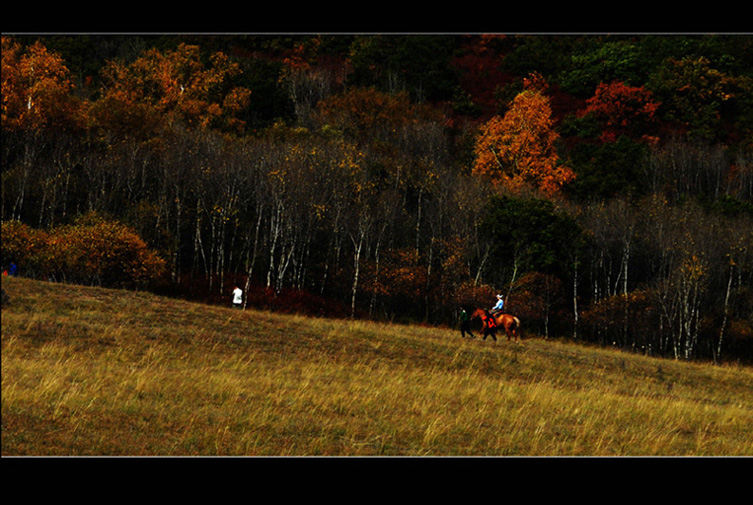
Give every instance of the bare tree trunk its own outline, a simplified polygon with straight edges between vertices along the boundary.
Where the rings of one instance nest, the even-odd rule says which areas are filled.
[[[573,308],[574,316],[573,339],[577,341],[578,335],[579,316],[578,299],[578,267],[579,265],[578,256],[576,253],[574,264],[573,287]]]
[[[176,205],[175,242],[174,246],[171,277],[174,283],[178,278],[178,273],[180,261],[180,233],[182,209],[182,202],[179,196],[176,196],[175,201]]]
[[[729,313],[729,301],[733,276],[733,266],[730,265],[729,275],[726,289],[723,312],[723,320],[720,329],[714,361],[717,363],[721,360],[722,350],[722,346],[724,338],[725,328],[727,324]]]
[[[278,202],[274,213],[270,218],[270,230],[271,242],[269,255],[270,259],[267,274],[267,282],[266,284],[267,288],[272,287],[272,278],[274,270],[275,260],[275,252],[280,233],[280,224],[282,209],[282,204]]]
[[[258,215],[255,229],[253,249],[251,253],[251,257],[248,261],[246,266],[247,273],[247,277],[244,290],[245,295],[244,298],[244,309],[247,307],[248,295],[253,274],[253,272],[257,256],[259,237],[263,213],[261,207],[261,203],[257,207]]]
[[[351,303],[351,318],[355,318],[355,311],[356,297],[358,285],[360,269],[360,259],[365,237],[365,230],[361,229],[358,234],[359,236],[357,243],[351,236],[355,248],[354,261],[354,274],[352,286]]]

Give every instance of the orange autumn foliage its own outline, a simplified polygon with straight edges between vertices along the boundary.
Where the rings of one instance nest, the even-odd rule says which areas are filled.
[[[539,79],[527,80],[527,88],[516,96],[504,116],[495,116],[482,126],[475,148],[476,160],[474,168],[474,174],[488,177],[495,185],[500,185],[512,190],[517,190],[527,186],[535,188],[550,196],[557,194],[564,185],[574,180],[575,174],[571,169],[560,164],[555,145],[559,137],[554,129],[551,106],[548,98],[543,92],[543,85]]]
[[[79,108],[71,93],[74,87],[68,69],[60,56],[48,50],[39,41],[25,48],[9,37],[2,37],[1,84],[2,96],[0,120],[4,129],[36,129],[49,127],[62,128],[77,125]]]
[[[376,265],[367,265],[370,280],[365,288],[369,292],[383,296],[399,298],[410,300],[421,296],[426,285],[426,269],[420,262],[420,257],[415,249],[407,248],[388,252],[379,265],[379,276],[376,275]]]
[[[129,65],[114,60],[102,71],[106,85],[101,98],[92,107],[95,118],[104,126],[115,131],[143,131],[148,135],[149,130],[156,128],[165,121],[178,121],[189,127],[205,128],[212,126],[221,126],[234,130],[241,130],[244,123],[235,116],[248,104],[251,91],[245,88],[232,86],[231,79],[240,73],[240,68],[221,52],[210,56],[208,66],[203,63],[198,46],[182,44],[175,50],[163,53],[155,49],[149,50]]]

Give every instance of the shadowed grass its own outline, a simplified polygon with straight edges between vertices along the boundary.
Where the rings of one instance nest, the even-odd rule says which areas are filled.
[[[753,455],[753,370],[746,368],[674,362],[552,341],[529,339],[517,345],[460,339],[457,332],[444,329],[343,320],[328,320],[207,306],[142,293],[46,283],[17,278],[3,281],[12,303],[2,311],[2,455],[749,455]]]

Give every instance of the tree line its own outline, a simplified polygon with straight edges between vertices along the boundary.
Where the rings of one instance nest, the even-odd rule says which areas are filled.
[[[750,37],[343,36],[249,37],[2,37],[2,186],[3,262],[16,261],[26,276],[141,288],[225,304],[234,283],[242,285],[248,305],[316,314],[454,325],[460,305],[490,307],[499,292],[530,334],[570,338],[680,359],[753,359],[753,251],[753,202],[751,77]]]

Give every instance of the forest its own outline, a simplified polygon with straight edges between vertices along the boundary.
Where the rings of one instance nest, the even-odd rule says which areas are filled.
[[[126,35],[23,35],[2,36],[2,268],[13,264],[20,275],[54,281],[148,290],[170,296],[227,304],[235,284],[244,289],[247,307],[331,317],[353,317],[432,325],[456,325],[460,306],[491,308],[498,293],[504,295],[506,310],[522,319],[524,335],[567,339],[674,359],[753,363],[753,35],[344,34]]]

